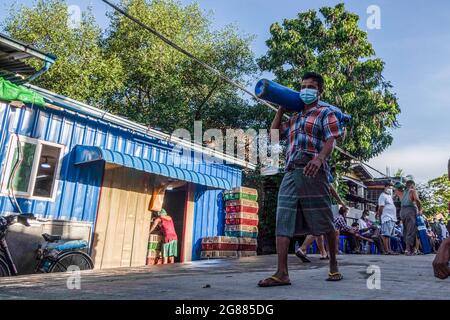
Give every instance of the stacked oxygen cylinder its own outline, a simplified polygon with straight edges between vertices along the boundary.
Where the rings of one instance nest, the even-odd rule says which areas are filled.
[[[147,260],[146,264],[149,265],[162,264],[163,260],[162,259],[162,254],[161,250],[162,244],[162,235],[158,234],[151,234],[149,235],[148,248]]]
[[[217,237],[207,237],[202,239],[202,258],[216,258],[239,257],[256,256],[258,228],[259,219],[258,214],[257,190],[244,187],[240,187],[224,192],[225,210],[225,236]]]

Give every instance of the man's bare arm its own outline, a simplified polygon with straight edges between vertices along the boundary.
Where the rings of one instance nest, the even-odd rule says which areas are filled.
[[[413,190],[412,194],[413,200],[416,204],[420,212],[421,210],[422,212],[422,207],[421,202],[419,198],[418,194],[416,190]]]
[[[161,221],[161,219],[160,218],[156,218],[153,222],[149,231],[150,235],[151,234]]]
[[[449,158],[448,165],[448,178],[450,181],[450,160]]]
[[[332,196],[336,199],[338,203],[344,207],[347,207],[345,203],[340,196],[336,190],[333,185],[330,185],[330,191]]]
[[[441,244],[433,262],[434,275],[439,278],[442,279],[446,279],[450,274],[450,267],[448,266],[450,259],[450,238],[448,238]]]
[[[280,130],[283,117],[284,113],[285,113],[285,109],[282,107],[280,107],[277,112],[273,120],[271,125],[271,129],[278,130]]]

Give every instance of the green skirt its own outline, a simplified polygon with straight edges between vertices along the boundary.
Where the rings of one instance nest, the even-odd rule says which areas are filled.
[[[162,248],[162,253],[163,257],[176,257],[178,256],[177,247],[177,240],[173,240],[167,243],[163,243]]]

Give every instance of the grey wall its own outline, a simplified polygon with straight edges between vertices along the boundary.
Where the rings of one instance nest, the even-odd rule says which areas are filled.
[[[30,221],[30,227],[26,227],[20,224],[16,224],[10,227],[6,239],[13,258],[18,270],[19,274],[28,274],[33,273],[37,262],[35,258],[37,246],[45,243],[41,235],[45,233],[57,235],[61,235],[63,239],[70,240],[83,239],[90,243],[91,237],[92,225],[90,222],[70,221],[64,221],[60,220],[54,221],[41,221]]]

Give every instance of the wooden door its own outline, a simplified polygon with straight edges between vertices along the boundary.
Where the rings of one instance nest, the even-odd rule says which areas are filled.
[[[151,213],[148,209],[152,190],[152,179],[150,174],[124,167],[106,164],[105,169],[96,222],[92,255],[96,269],[119,267],[140,266],[145,265],[146,261],[148,241],[148,232],[150,225]]]

